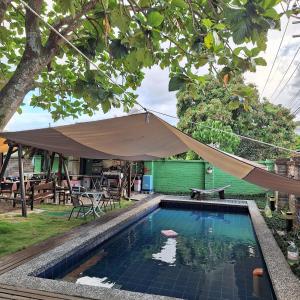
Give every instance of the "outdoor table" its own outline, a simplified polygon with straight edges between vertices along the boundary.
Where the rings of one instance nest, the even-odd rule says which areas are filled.
[[[82,193],[81,192],[80,196],[85,197],[91,200],[92,204],[91,208],[89,210],[86,214],[86,215],[95,213],[94,214],[98,217],[100,217],[99,213],[103,213],[105,212],[101,209],[101,201],[104,194],[104,192],[102,191],[86,191]],[[99,212],[98,214],[97,209]]]

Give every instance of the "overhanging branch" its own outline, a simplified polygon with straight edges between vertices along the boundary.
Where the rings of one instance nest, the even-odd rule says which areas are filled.
[[[41,39],[40,26],[40,21],[38,17],[33,14],[30,10],[26,9],[25,23],[26,39],[26,45],[24,54],[30,56],[33,54],[35,55],[39,55],[41,51],[42,47]],[[39,14],[41,13],[41,9],[43,1],[37,0],[30,0],[29,2],[29,6],[33,9]]]
[[[7,11],[9,4],[13,1],[11,0],[1,0],[0,3],[0,25],[4,19],[6,11]]]
[[[55,29],[61,32],[61,34],[65,36],[76,29],[81,25],[82,21],[82,17],[85,15],[95,7],[98,2],[99,4],[99,0],[92,0],[85,4],[78,13],[74,16],[68,16],[59,20],[53,26]],[[63,42],[62,38],[57,35],[54,31],[50,31],[49,37],[46,44],[46,48],[50,49],[55,48],[61,44],[63,43]]]

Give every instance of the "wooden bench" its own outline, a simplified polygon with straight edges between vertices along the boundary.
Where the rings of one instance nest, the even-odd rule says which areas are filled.
[[[30,199],[31,210],[33,210],[33,206],[34,202],[35,202],[39,204],[47,199],[51,199],[54,201],[56,197],[56,187],[55,182],[50,182],[48,183],[42,183],[37,185],[33,185],[32,188],[32,193]]]
[[[34,185],[37,185],[41,183],[41,180],[30,180],[29,182],[25,182],[25,195],[26,201],[30,202],[30,201],[32,194],[32,189]],[[14,191],[13,206],[14,207],[16,207],[17,202],[20,202],[21,193],[20,188],[20,182],[16,182],[16,190]]]
[[[200,200],[204,198],[201,197],[207,194],[219,193],[219,198],[221,199],[225,199],[225,195],[224,190],[229,187],[231,186],[229,185],[223,187],[212,189],[204,190],[195,188],[191,188],[191,198],[194,199]]]

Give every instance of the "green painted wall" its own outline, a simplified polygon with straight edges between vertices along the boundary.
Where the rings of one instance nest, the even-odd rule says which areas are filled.
[[[34,158],[34,173],[41,173],[42,167],[42,156],[40,155],[35,155]]]
[[[35,155],[34,158],[34,173],[41,173],[42,171],[42,156],[40,155]],[[59,159],[57,155],[54,159],[52,172],[58,172]]]
[[[226,195],[252,195],[264,193],[266,190],[243,180],[239,179],[224,172],[219,169],[214,167],[207,162],[200,160],[193,161],[177,160],[162,160],[158,161],[153,161],[145,162],[145,169],[147,174],[153,174],[154,191],[156,192],[173,194],[176,193],[189,193],[191,188],[210,189],[227,185],[231,185],[231,187],[226,190]],[[274,163],[271,161],[268,161],[259,163],[267,165],[268,169],[272,170]],[[209,166],[214,170],[209,175],[206,171]]]
[[[149,170],[148,174],[154,175],[153,180],[154,188],[156,192],[167,193],[189,193],[189,188],[196,187],[194,186],[204,188],[204,164],[192,161],[176,160],[160,160],[162,161],[145,162],[145,167]]]

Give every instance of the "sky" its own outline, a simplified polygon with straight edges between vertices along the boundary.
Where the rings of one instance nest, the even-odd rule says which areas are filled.
[[[274,65],[270,78],[264,92],[263,96],[268,98],[271,102],[291,107],[293,112],[300,104],[300,92],[298,93],[300,82],[300,69],[296,69],[299,62],[300,64],[300,52],[297,56],[274,96],[272,95],[280,82],[300,44],[300,38],[293,38],[292,34],[300,34],[300,24],[292,24],[293,19],[290,22],[277,58]],[[168,86],[169,78],[167,69],[161,70],[159,66],[155,66],[146,70],[145,78],[141,86],[137,91],[138,97],[138,101],[144,106],[167,114],[176,115],[176,92],[168,92]],[[84,115],[77,119],[69,118],[55,122],[51,118],[51,114],[38,108],[33,108],[28,105],[32,94],[30,92],[25,99],[22,114],[16,113],[7,125],[5,130],[12,131],[38,128],[68,124],[79,122],[109,118],[124,115],[123,109],[113,109],[105,115],[101,110],[96,112],[92,118]],[[283,30],[287,22],[287,18],[282,19],[282,31],[271,30],[268,34],[268,42],[267,49],[261,56],[265,58],[268,65],[265,67],[258,66],[255,73],[248,72],[244,75],[246,82],[255,84],[261,93],[264,86],[279,47],[280,41],[283,34]],[[295,70],[296,70],[288,85],[287,84],[282,93],[277,97],[278,92]],[[166,117],[161,117],[172,124],[176,124],[176,120]],[[295,118],[300,120],[300,115]]]

